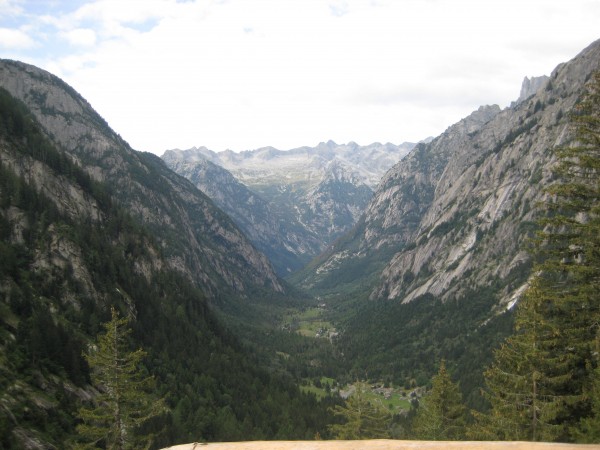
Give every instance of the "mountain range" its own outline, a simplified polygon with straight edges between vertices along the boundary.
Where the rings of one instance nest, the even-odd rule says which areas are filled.
[[[410,151],[415,144],[406,142],[400,145],[375,143],[368,146],[361,146],[352,142],[342,146],[330,141],[314,147],[305,147],[284,151],[270,147],[237,153],[231,151],[213,152],[203,147],[184,150],[167,150],[162,157],[168,166],[191,181],[229,215],[259,249],[267,255],[280,275],[285,276],[299,269],[322,252],[336,239],[352,228],[366,207],[383,174]]]
[[[325,316],[341,330],[337,344],[354,376],[362,378],[366,372],[372,377],[402,383],[416,376],[424,382],[440,359],[452,360],[467,398],[475,398],[482,379],[469,375],[490,360],[490,351],[510,330],[512,309],[527,286],[533,261],[529,251],[540,219],[538,204],[546,198],[544,188],[553,179],[554,149],[573,140],[568,119],[591,73],[599,68],[599,43],[593,43],[570,62],[561,64],[548,76],[525,78],[518,99],[503,110],[497,105],[482,106],[435,138],[416,144],[410,152],[384,173],[372,196],[348,232],[337,236],[317,257],[285,278],[294,286],[317,297],[326,307]],[[188,163],[193,166],[194,158],[210,160],[228,169],[233,176],[263,197],[286,176],[298,179],[292,162],[282,164],[281,176],[271,166],[277,164],[279,151],[267,149],[239,155],[231,152],[216,154],[205,149],[194,149]],[[320,145],[323,154],[335,143]],[[306,148],[299,153],[305,158]],[[172,157],[169,151],[162,158]]]
[[[467,289],[498,285],[498,304],[508,306],[525,287],[530,261],[525,245],[535,227],[536,205],[545,195],[543,188],[552,176],[552,150],[572,139],[567,116],[577,101],[584,83],[599,63],[598,45],[593,45],[569,63],[560,65],[528,96],[502,111],[497,105],[481,107],[430,142],[417,145],[409,155],[387,172],[359,223],[352,232],[295,279],[302,286],[317,291],[333,278],[337,280],[351,267],[365,262],[363,274],[352,281],[358,284],[370,282],[369,298],[396,300],[406,303],[426,293],[444,300],[461,297]],[[527,78],[523,87],[526,92],[530,84]],[[371,269],[382,264],[382,269]]]
[[[334,420],[329,407],[342,399],[328,395],[321,400],[300,390],[299,385],[325,375],[347,381],[364,379],[410,387],[427,385],[439,361],[445,359],[471,408],[485,407],[480,395],[482,368],[490,361],[493,348],[511,331],[513,307],[527,286],[533,263],[529,250],[541,213],[537,205],[548,197],[544,188],[553,180],[554,150],[575,139],[568,121],[592,73],[600,68],[600,40],[544,78],[525,79],[520,97],[507,108],[484,105],[436,137],[416,144],[339,145],[332,142],[282,152],[271,147],[242,153],[212,152],[204,148],[166,151],[163,157],[133,150],[73,88],[46,71],[17,61],[0,61],[0,448],[61,448],[74,434],[76,407],[95,398],[83,352],[90,347],[113,306],[132,321],[132,343],[147,350],[146,370],[156,376],[158,393],[165,396],[171,412],[154,424],[160,432],[156,445],[204,440],[304,439],[327,435],[327,425]],[[302,337],[284,324],[318,315],[320,328],[335,327],[328,339]]]

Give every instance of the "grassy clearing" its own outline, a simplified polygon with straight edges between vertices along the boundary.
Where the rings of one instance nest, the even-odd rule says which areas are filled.
[[[316,386],[314,381],[310,381],[305,385],[301,385],[300,387],[302,391],[308,393],[313,393],[319,400],[329,395],[333,390],[334,395],[336,391],[334,387],[336,383],[334,379],[324,376],[320,378],[318,387]]]
[[[331,332],[336,332],[331,322],[323,319],[324,308],[318,307],[311,307],[303,310],[291,312],[284,317],[283,327],[292,331],[308,337],[320,337],[327,338]]]
[[[410,392],[403,388],[396,388],[392,387],[388,388],[374,387],[365,395],[370,402],[381,405],[384,408],[392,413],[397,413],[403,410],[409,410],[411,407]],[[340,389],[333,378],[321,377],[317,386],[313,380],[307,384],[300,387],[303,392],[312,393],[320,400],[331,393],[335,394],[341,392],[346,394],[354,390],[354,385],[349,385],[345,386]]]
[[[307,393],[311,393],[315,395],[317,399],[321,399],[327,396],[328,395],[325,389],[319,388],[313,385],[301,385],[300,388],[302,392]]]
[[[401,393],[402,390],[399,389],[400,392],[393,390],[388,397],[387,397],[380,393],[373,391],[367,394],[367,398],[373,403],[378,403],[388,410],[392,412],[397,412],[400,410],[410,410],[411,404],[408,398],[402,396]]]

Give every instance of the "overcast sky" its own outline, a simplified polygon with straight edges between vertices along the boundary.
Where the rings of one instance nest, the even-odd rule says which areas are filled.
[[[498,104],[503,108],[518,96],[523,77],[547,74],[600,37],[600,0],[218,0],[210,1],[142,0],[0,0],[0,57],[20,60],[39,66],[59,76],[81,93],[118,133],[136,149],[162,154],[165,149],[205,146],[218,152],[228,148],[237,151],[269,146],[288,149],[331,139],[339,143],[354,141],[358,143],[418,141],[429,136],[435,136],[482,104]]]

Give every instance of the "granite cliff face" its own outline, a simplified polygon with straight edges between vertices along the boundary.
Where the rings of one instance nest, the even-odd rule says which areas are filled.
[[[269,148],[237,153],[229,151],[216,153],[204,148],[166,151],[162,158],[170,168],[189,179],[227,213],[246,234],[254,244],[270,258],[280,275],[286,275],[298,269],[324,250],[337,238],[352,228],[364,210],[383,174],[415,145],[408,143],[397,146],[392,144],[361,146],[351,143],[342,146],[330,141],[314,148],[306,147],[285,151]]]
[[[483,107],[451,127],[428,144],[421,144],[387,173],[356,228],[329,251],[293,279],[300,285],[320,294],[369,286],[366,296],[372,299],[386,299],[408,302],[426,293],[443,300],[462,298],[467,290],[492,288],[502,308],[511,306],[525,287],[531,264],[526,247],[536,225],[536,203],[544,198],[543,188],[551,178],[552,149],[571,140],[568,117],[592,71],[597,70],[600,62],[600,43],[596,42],[568,63],[559,65],[534,93],[524,93],[527,98],[502,111],[498,106]],[[343,275],[352,270],[353,278]]]
[[[128,210],[134,218],[155,233],[166,256],[168,266],[182,273],[213,297],[224,289],[242,297],[246,296],[247,291],[258,287],[279,292],[285,290],[267,258],[255,248],[227,216],[189,182],[168,169],[161,159],[151,154],[134,151],[122,138],[111,130],[106,123],[79,94],[59,79],[40,69],[19,62],[0,60],[0,85],[29,108],[51,141],[65,152],[71,160],[84,169],[93,179],[111,185],[111,196]],[[2,162],[35,178],[35,182],[45,193],[60,204],[63,197],[60,185],[43,178],[48,176],[35,167],[18,168],[25,162],[12,160],[9,155],[1,153]],[[95,218],[94,206],[86,204],[83,195],[79,203],[64,206]]]

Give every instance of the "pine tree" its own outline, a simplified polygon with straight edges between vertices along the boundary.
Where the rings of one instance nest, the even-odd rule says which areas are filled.
[[[593,371],[591,377],[591,384],[587,394],[588,394],[592,404],[592,413],[587,417],[582,418],[578,428],[573,431],[577,442],[584,443],[600,443],[600,366],[597,366]],[[600,351],[600,335],[597,339],[596,354]]]
[[[105,333],[99,335],[97,344],[87,353],[86,358],[91,370],[92,383],[100,393],[95,399],[93,406],[85,406],[79,409],[79,418],[84,422],[76,427],[85,448],[102,448],[118,450],[149,448],[153,438],[151,434],[141,435],[137,432],[144,423],[162,413],[165,409],[163,400],[154,398],[150,391],[154,386],[154,378],[145,375],[141,367],[141,363],[146,354],[143,350],[129,351],[127,338],[131,331],[128,327],[128,319],[120,317],[113,307],[111,320],[104,324]]]
[[[535,244],[541,261],[535,268],[529,289],[519,304],[515,321],[515,332],[495,354],[495,361],[485,374],[487,388],[486,395],[492,407],[488,414],[476,414],[477,424],[473,429],[473,437],[502,439],[567,440],[577,433],[577,425],[588,426],[595,414],[589,392],[594,392],[593,381],[598,359],[594,343],[598,335],[600,323],[600,74],[595,73],[588,87],[588,91],[571,115],[575,138],[572,144],[557,151],[558,163],[556,174],[559,181],[548,188],[547,216],[541,223],[544,228]]]
[[[389,434],[388,429],[391,419],[390,413],[386,412],[383,406],[372,403],[367,397],[368,386],[364,383],[357,383],[355,392],[351,395],[343,406],[337,405],[332,410],[334,415],[342,418],[345,423],[329,425],[329,430],[336,439],[354,440],[380,438],[388,437]]]
[[[554,440],[563,429],[555,423],[557,416],[564,404],[565,399],[555,393],[560,384],[568,381],[568,376],[560,373],[565,369],[564,364],[555,353],[555,338],[560,332],[545,320],[549,300],[545,298],[540,289],[540,278],[535,278],[522,300],[515,319],[515,332],[494,354],[494,362],[485,373],[487,389],[484,394],[491,404],[491,411],[487,414],[474,413],[477,419],[477,426],[471,430],[472,437],[493,440]]]
[[[582,100],[576,107],[571,117],[576,139],[573,144],[559,150],[558,155],[560,162],[556,171],[561,180],[547,191],[554,197],[548,208],[552,215],[545,221],[546,229],[541,235],[543,255],[545,259],[540,271],[554,282],[545,284],[546,291],[555,297],[551,316],[561,331],[560,338],[562,345],[557,349],[567,356],[570,379],[560,393],[575,396],[566,407],[561,419],[568,426],[573,426],[573,419],[585,418],[591,414],[591,401],[588,392],[592,383],[594,371],[598,364],[598,355],[595,343],[600,329],[600,72],[595,72],[587,86],[587,91]]]
[[[412,431],[414,438],[426,440],[458,440],[464,436],[466,420],[466,408],[462,401],[462,395],[457,384],[453,382],[446,369],[445,362],[442,361],[437,375],[432,378],[432,388],[428,395],[422,398],[421,403],[412,424]]]

